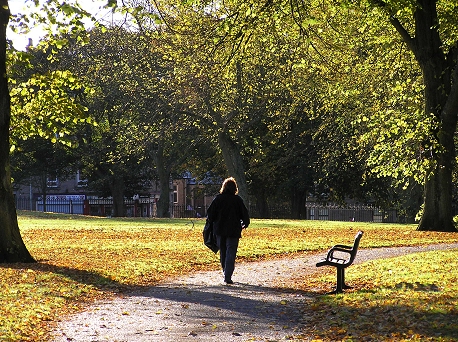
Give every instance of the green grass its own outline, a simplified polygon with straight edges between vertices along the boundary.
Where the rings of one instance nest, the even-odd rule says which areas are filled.
[[[164,279],[199,270],[218,269],[218,257],[202,244],[203,220],[174,219],[103,218],[42,213],[20,212],[18,218],[24,241],[38,264],[0,265],[0,340],[23,340],[44,341],[49,340],[49,327],[59,317],[78,309],[94,299],[102,298],[141,286],[151,286]],[[240,260],[266,259],[305,252],[322,251],[337,243],[351,244],[357,231],[364,230],[365,234],[361,242],[361,248],[414,245],[456,241],[457,234],[447,233],[417,232],[414,225],[378,224],[346,222],[278,220],[253,220],[248,230],[244,231],[238,254]],[[374,294],[361,290],[360,297],[389,291],[390,286],[373,281]],[[327,281],[308,279],[301,284],[309,289],[318,285],[324,288],[328,285]],[[368,279],[376,279],[374,275],[381,266],[374,266],[374,271],[365,270],[349,274],[368,275]],[[409,307],[409,296],[403,299],[403,307]],[[405,291],[416,291],[405,286]],[[441,267],[435,273],[443,272]],[[324,304],[332,306],[331,302]]]

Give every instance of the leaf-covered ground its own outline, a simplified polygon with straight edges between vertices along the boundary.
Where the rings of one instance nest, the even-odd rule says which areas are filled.
[[[458,341],[458,276],[456,272],[458,268],[458,250],[419,253],[383,260],[377,260],[358,265],[354,265],[349,268],[346,275],[346,282],[355,287],[341,295],[323,295],[314,297],[304,305],[304,336],[313,337],[318,341]],[[283,283],[282,287],[291,287],[298,291],[314,291],[324,294],[323,285],[329,292],[335,284],[335,271],[312,276],[295,278],[288,283]]]
[[[217,268],[217,259],[202,243],[203,220],[115,219],[20,212],[19,225],[27,247],[38,262],[34,264],[0,265],[0,340],[22,340],[45,341],[49,339],[48,331],[53,322],[93,300],[141,286],[150,286],[165,278],[200,270]],[[318,296],[304,310],[315,314],[303,316],[309,320],[307,335],[326,340],[420,340],[424,337],[435,340],[451,340],[458,327],[447,318],[457,319],[456,287],[447,288],[444,284],[450,284],[449,270],[457,269],[451,253],[444,253],[448,260],[419,261],[427,270],[408,270],[410,262],[400,260],[396,265],[412,276],[385,283],[387,274],[400,273],[386,261],[380,261],[380,265],[372,263],[362,266],[353,265],[347,279],[363,286],[344,296]],[[324,251],[337,242],[351,241],[359,229],[366,231],[360,247],[402,246],[456,241],[457,234],[445,233],[417,232],[415,226],[403,225],[342,222],[269,220],[255,220],[245,233],[239,251],[239,257],[246,260],[265,259],[308,251]],[[328,279],[294,279],[283,286],[312,289],[318,293],[323,292],[335,278],[331,272]],[[419,317],[435,323],[414,325],[409,322],[420,322]],[[442,274],[443,282],[431,278],[433,274]],[[426,306],[433,299],[439,303],[449,303]],[[440,337],[436,336],[438,330],[446,332]],[[437,259],[436,253],[428,253]],[[358,274],[360,279],[350,278]],[[397,319],[396,312],[403,318]],[[433,269],[430,265],[440,265]],[[421,273],[425,278],[417,278]]]

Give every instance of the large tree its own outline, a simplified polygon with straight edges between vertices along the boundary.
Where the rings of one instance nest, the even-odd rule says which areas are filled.
[[[391,23],[414,56],[421,70],[424,88],[423,118],[431,118],[431,124],[424,129],[430,133],[419,147],[420,153],[420,158],[425,166],[424,171],[424,207],[418,230],[449,231],[456,231],[453,222],[452,197],[453,184],[452,175],[456,164],[455,160],[456,156],[454,136],[456,129],[458,113],[458,50],[457,19],[458,3],[451,1],[421,0],[402,2],[387,0],[379,0],[372,2],[386,13],[385,19]]]
[[[60,59],[58,66],[62,65],[71,70],[94,91],[84,99],[89,111],[98,123],[96,127],[90,127],[80,134],[82,169],[89,181],[88,187],[99,194],[113,197],[113,216],[125,216],[124,197],[143,191],[140,184],[146,184],[147,174],[149,167],[148,155],[145,151],[147,142],[147,137],[142,129],[144,125],[141,110],[144,102],[150,100],[140,89],[143,78],[142,69],[144,52],[148,51],[135,33],[130,32],[118,27],[114,27],[106,31],[97,29],[91,30],[87,43],[82,47],[77,40],[70,39],[69,45],[56,55],[56,60]],[[132,82],[136,84],[138,89],[134,92],[131,87]]]
[[[11,100],[9,90],[6,59],[7,53],[7,39],[6,35],[8,24],[10,20],[10,12],[7,0],[0,0],[0,71],[1,75],[0,82],[0,200],[0,262],[31,262],[35,261],[27,249],[20,234],[17,218],[11,181],[10,162],[9,154],[11,149],[10,139],[11,127]],[[47,0],[45,15],[53,18],[50,22],[57,25],[62,29],[77,35],[84,26],[81,19],[87,16],[87,13],[67,4],[62,5],[53,0]],[[63,115],[59,118],[48,116],[48,122],[42,126],[55,127],[60,126],[65,132],[67,128],[60,124],[69,119],[63,111],[59,113]],[[21,27],[26,27],[29,21],[24,16],[20,15],[15,18],[16,24]],[[51,139],[55,139],[56,130],[52,129],[48,134]],[[54,42],[56,46],[61,46],[61,42],[50,39],[49,42]],[[40,96],[36,104],[45,98]],[[67,79],[71,82],[72,76]],[[64,25],[60,20],[66,21]],[[57,13],[65,14],[63,16]],[[41,132],[46,135],[45,131]]]
[[[332,83],[333,90],[329,89],[329,104],[336,121],[348,120],[350,125],[356,125],[352,134],[361,141],[371,142],[360,147],[365,149],[364,155],[359,154],[377,176],[391,178],[403,183],[406,188],[417,182],[424,185],[424,206],[418,230],[456,231],[453,222],[452,197],[453,183],[452,178],[456,158],[454,137],[458,112],[457,58],[458,44],[456,12],[458,8],[457,2],[428,0],[414,1],[369,0],[369,1],[344,2],[338,6],[316,6],[299,1],[293,1],[292,16],[296,15],[298,25],[302,27],[305,35],[320,38],[311,42],[321,53],[326,64],[340,69],[341,77]],[[320,24],[305,25],[312,20]],[[320,41],[325,41],[327,46],[320,45]],[[327,32],[336,32],[330,36]],[[340,24],[347,24],[348,29]]]
[[[11,118],[10,99],[6,67],[6,51],[7,47],[6,34],[6,29],[8,25],[10,13],[7,0],[1,0],[0,3],[0,262],[33,262],[34,260],[27,249],[20,234],[17,218],[11,182],[10,165],[9,152],[10,154],[10,122]]]
[[[190,152],[200,140],[193,122],[184,120],[177,110],[174,86],[168,82],[173,65],[160,49],[160,33],[153,27],[144,23],[138,14],[137,21],[140,28],[135,30],[121,24],[111,26],[105,30],[91,29],[87,44],[79,46],[77,41],[70,41],[69,48],[63,48],[56,58],[94,89],[93,93],[86,97],[88,109],[94,116],[99,125],[85,132],[86,145],[82,148],[83,171],[89,179],[88,187],[104,195],[112,195],[114,202],[114,215],[119,216],[123,215],[123,201],[125,196],[130,195],[128,189],[137,184],[148,184],[147,180],[158,178],[161,193],[157,206],[157,214],[160,218],[169,216],[170,200],[170,185],[171,174],[179,172],[180,165],[189,158]],[[153,166],[157,167],[153,174]],[[144,182],[138,182],[142,177]]]

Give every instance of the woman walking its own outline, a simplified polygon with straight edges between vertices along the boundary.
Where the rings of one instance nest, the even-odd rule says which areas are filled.
[[[213,225],[213,231],[217,238],[217,241],[220,252],[220,260],[224,275],[224,281],[228,284],[233,284],[232,277],[234,270],[238,245],[242,230],[248,227],[250,223],[248,211],[242,199],[238,194],[238,189],[237,184],[234,178],[228,177],[222,184],[219,194],[215,197],[207,211],[207,218]]]

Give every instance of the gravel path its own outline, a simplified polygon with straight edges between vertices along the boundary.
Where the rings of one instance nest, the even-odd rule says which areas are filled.
[[[67,341],[96,342],[133,341],[138,342],[165,341],[277,341],[291,338],[300,333],[298,329],[303,315],[302,310],[304,300],[316,294],[280,291],[274,288],[274,284],[298,274],[312,273],[316,271],[315,263],[323,257],[323,253],[290,259],[237,264],[233,277],[235,284],[230,286],[224,284],[221,271],[201,272],[152,287],[145,291],[132,293],[106,302],[100,302],[60,323],[55,332],[55,342]],[[369,260],[392,257],[412,253],[433,250],[458,248],[458,243],[416,247],[383,248],[358,251],[355,263],[361,263]]]

